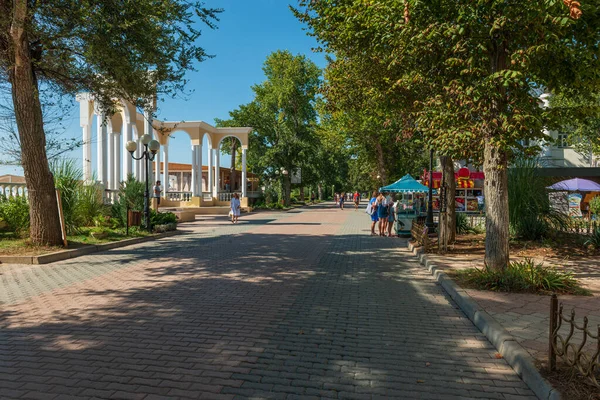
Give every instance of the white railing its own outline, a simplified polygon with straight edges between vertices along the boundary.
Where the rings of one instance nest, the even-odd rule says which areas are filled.
[[[0,196],[10,197],[27,196],[27,189],[26,184],[22,183],[0,183]]]
[[[202,195],[203,200],[207,201],[211,201],[213,199],[212,194],[212,192],[203,192]]]
[[[172,201],[182,201],[187,202],[191,201],[193,193],[188,191],[184,192],[184,191],[173,192],[175,191],[170,191],[165,194],[167,200]]]
[[[118,201],[119,197],[119,190],[111,189],[105,189],[104,192],[104,204],[114,204]]]
[[[234,194],[237,193],[240,197],[241,199],[241,192],[221,192],[219,193],[218,194],[218,201],[231,201],[231,198],[232,200]]]

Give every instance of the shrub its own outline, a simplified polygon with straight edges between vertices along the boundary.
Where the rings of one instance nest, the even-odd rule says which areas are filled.
[[[585,240],[584,245],[587,246],[592,246],[596,249],[600,249],[600,228],[598,228],[593,230],[590,236]]]
[[[78,190],[77,213],[81,226],[90,226],[94,224],[94,220],[99,216],[108,214],[107,206],[103,202],[102,195],[102,191],[99,186],[94,184],[91,185],[81,184]]]
[[[542,263],[537,264],[531,259],[523,259],[525,260],[512,262],[504,269],[499,270],[486,268],[482,269],[474,268],[462,270],[456,272],[459,281],[469,286],[477,289],[506,292],[548,293],[553,292],[564,294],[589,294],[589,292],[581,287],[571,272],[566,272],[550,267],[544,267]]]
[[[127,221],[127,208],[136,211],[143,211],[144,207],[144,199],[145,183],[137,181],[131,173],[125,182],[121,182],[119,192],[119,200],[112,205],[111,210],[111,215],[117,225],[122,227],[126,225]]]
[[[54,179],[55,188],[60,191],[62,207],[65,225],[68,234],[76,233],[80,224],[78,213],[78,199],[79,189],[82,185],[81,181],[84,176],[80,168],[78,168],[73,160],[65,159],[55,159],[50,166]]]
[[[170,212],[157,213],[156,211],[152,210],[151,211],[150,216],[151,224],[153,225],[175,224],[177,223],[177,218],[175,214]]]
[[[536,240],[546,236],[551,228],[567,229],[568,217],[551,207],[546,188],[548,181],[536,175],[536,171],[539,166],[538,161],[534,159],[518,158],[508,171],[508,187],[509,219],[511,234],[516,237],[528,240]]]
[[[589,203],[589,208],[590,212],[598,218],[600,215],[600,195],[596,195]]]
[[[3,196],[0,199],[0,219],[6,223],[6,227],[9,231],[13,232],[18,236],[26,236],[29,226],[30,220],[28,199],[24,196],[9,197]]]

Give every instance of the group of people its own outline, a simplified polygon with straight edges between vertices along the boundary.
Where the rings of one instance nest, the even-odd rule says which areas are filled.
[[[347,199],[351,199],[354,203],[355,208],[355,212],[357,210],[360,203],[360,201],[361,197],[359,192],[355,190],[354,194],[350,193],[350,194],[343,192],[339,194],[337,193],[334,194],[334,199],[336,203],[336,207],[337,205],[342,210],[344,209],[344,205]]]
[[[366,210],[371,217],[371,235],[378,235],[375,231],[376,225],[378,225],[379,236],[383,236],[392,237],[392,230],[395,219],[395,197],[392,193],[386,196],[382,193],[374,191]]]

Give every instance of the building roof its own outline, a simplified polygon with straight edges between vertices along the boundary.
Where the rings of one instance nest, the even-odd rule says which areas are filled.
[[[10,174],[0,175],[0,183],[10,183],[25,184],[26,182],[24,177],[22,176],[12,175]]]

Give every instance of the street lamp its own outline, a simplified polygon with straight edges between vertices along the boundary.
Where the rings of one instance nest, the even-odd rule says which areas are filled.
[[[433,233],[435,231],[435,227],[433,217],[433,176],[432,172],[433,166],[433,156],[434,152],[433,149],[430,149],[429,177],[428,203],[427,213],[426,220],[426,225],[429,233]]]
[[[153,140],[150,134],[144,134],[141,138],[141,142],[144,147],[141,157],[135,157],[134,154],[138,147],[137,143],[134,141],[127,141],[126,148],[134,160],[138,160],[145,159],[145,181],[144,204],[144,210],[145,226],[148,231],[151,231],[149,195],[149,162],[153,161],[160,148],[160,144],[157,140]],[[160,174],[159,170],[156,174]]]

